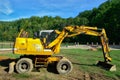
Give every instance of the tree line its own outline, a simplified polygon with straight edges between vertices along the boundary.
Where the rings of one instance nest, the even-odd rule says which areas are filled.
[[[33,16],[29,18],[23,18],[18,20],[12,21],[0,21],[0,41],[14,41],[17,36],[19,32],[23,27],[23,29],[28,28],[26,29],[30,32],[31,38],[33,35],[33,33],[39,30],[52,29],[57,29],[62,30],[65,26],[72,25],[79,25],[94,26],[92,27],[97,26],[99,28],[105,28],[110,43],[114,42],[118,44],[120,41],[120,35],[119,37],[120,31],[120,1],[118,0],[107,0],[107,1],[101,4],[98,8],[94,8],[91,10],[87,10],[80,13],[75,17],[74,18],[72,17],[66,18],[62,18],[59,16],[54,17],[48,16],[38,17],[40,16]],[[91,36],[80,35],[71,38],[67,38],[63,41],[66,42],[78,42],[82,43],[91,42],[98,42],[99,39],[95,37]]]

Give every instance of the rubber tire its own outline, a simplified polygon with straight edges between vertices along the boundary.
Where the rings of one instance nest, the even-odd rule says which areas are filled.
[[[72,71],[73,65],[72,67],[72,63],[67,59],[64,59],[64,58],[60,60],[57,64],[56,68],[58,73],[61,74],[67,74]],[[66,67],[66,69],[64,71],[62,68],[64,64]]]
[[[18,60],[15,67],[17,72],[20,73],[27,73],[31,72],[33,68],[33,64],[31,59],[27,58],[20,58],[22,59]],[[22,64],[28,65],[27,66],[26,70],[22,69],[22,65],[21,67]]]

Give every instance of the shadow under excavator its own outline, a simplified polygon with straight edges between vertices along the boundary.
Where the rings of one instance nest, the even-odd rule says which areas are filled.
[[[15,59],[11,59],[10,58],[6,59],[0,60],[0,65],[4,67],[8,67],[10,65],[8,64],[12,62],[15,61]]]
[[[8,59],[4,59],[0,60],[0,66],[5,67],[6,67],[4,70],[4,71],[8,72],[9,68],[8,67],[9,67],[9,63],[13,62],[14,61],[16,60],[14,59],[6,58]]]
[[[56,67],[56,63],[51,63],[53,64],[49,64],[47,67],[47,71],[55,74],[58,74]]]

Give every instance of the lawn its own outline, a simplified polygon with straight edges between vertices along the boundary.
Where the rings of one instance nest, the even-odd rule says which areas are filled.
[[[115,71],[111,72],[96,66],[95,67],[96,61],[100,61],[98,60],[102,61],[104,60],[103,58],[102,51],[100,50],[96,51],[92,51],[77,49],[62,49],[61,52],[61,54],[65,55],[67,57],[72,61],[73,65],[78,65],[80,70],[85,72],[94,73],[101,74],[101,73],[106,76],[116,79],[120,79],[120,58],[119,59],[120,55],[120,50],[112,50],[110,53],[110,54],[112,58],[112,62],[109,64],[113,64],[116,65],[117,71]]]
[[[112,78],[112,80],[114,79],[115,80],[120,80],[120,57],[119,59],[120,55],[120,50],[112,50],[110,53],[110,54],[112,58],[112,62],[110,63],[116,65],[117,69],[117,71],[111,72],[104,69],[96,66],[95,64],[97,63],[95,62],[100,60],[101,61],[105,60],[103,58],[102,51],[100,50],[96,51],[92,51],[79,49],[61,49],[61,50],[60,54],[57,55],[62,55],[68,58],[73,64],[73,71],[74,69],[73,73],[76,69],[78,71],[76,72],[80,72],[81,71],[82,73],[86,72],[93,76],[96,74],[99,75],[99,74],[105,76],[109,78]],[[59,75],[44,71],[44,68],[43,71],[39,72],[42,74],[44,74],[43,77],[42,76],[43,75],[39,76],[43,78],[43,80],[45,79],[44,77],[47,77],[48,79],[55,80],[58,76],[61,80],[63,80],[60,78],[68,78],[68,76],[73,75],[73,77],[75,77],[75,74],[78,74],[79,76],[79,73],[76,73],[75,72],[74,76],[71,72],[70,75],[66,76],[62,76],[60,75],[59,77]],[[6,53],[4,54],[0,54],[0,56],[6,56],[12,58],[18,58],[19,56],[20,55],[16,55],[11,53],[7,54]],[[25,80],[28,79],[25,77],[30,77],[32,75],[22,74],[24,75],[20,74],[21,75],[17,74],[14,74],[12,75],[13,77],[16,76],[16,78],[21,78],[21,76],[26,78]],[[53,76],[52,79],[51,78],[49,75]],[[106,80],[106,78],[104,79],[102,78],[101,80]],[[101,76],[99,76],[99,78],[98,78],[99,80]],[[97,80],[98,79],[93,79],[93,80]],[[56,75],[57,77],[55,77]],[[39,79],[41,80],[41,78]],[[109,80],[108,78],[107,80]],[[76,76],[77,78],[77,75]]]

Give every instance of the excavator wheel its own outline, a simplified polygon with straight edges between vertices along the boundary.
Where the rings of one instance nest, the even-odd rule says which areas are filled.
[[[22,59],[18,60],[15,67],[16,67],[16,71],[19,73],[27,73],[31,72],[33,68],[33,64],[31,59],[27,58],[20,58]]]
[[[73,67],[71,62],[67,59],[66,58],[62,58],[57,64],[56,68],[58,73],[61,74],[66,74],[70,72],[71,72]]]

